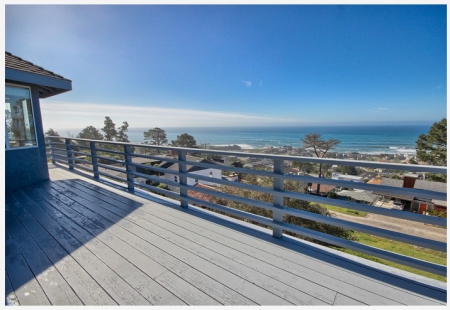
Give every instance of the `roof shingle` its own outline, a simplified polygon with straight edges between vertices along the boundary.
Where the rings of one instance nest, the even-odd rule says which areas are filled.
[[[56,74],[51,71],[45,69],[21,58],[10,53],[5,51],[5,68],[9,68],[22,71],[41,75],[50,77],[65,80],[70,81],[72,80],[67,79],[60,75]]]

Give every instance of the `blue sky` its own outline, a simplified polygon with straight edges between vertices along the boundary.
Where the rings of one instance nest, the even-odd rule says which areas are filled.
[[[131,128],[224,126],[377,124],[430,123],[441,120],[447,113],[447,26],[445,5],[319,5],[169,5],[81,5],[77,6],[61,5],[5,5],[5,50],[72,80],[73,91],[41,101],[44,129],[82,128],[91,125],[101,128],[106,114],[118,125],[127,120]]]

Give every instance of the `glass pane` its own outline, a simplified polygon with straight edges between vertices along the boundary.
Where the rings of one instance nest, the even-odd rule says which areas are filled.
[[[7,133],[7,137],[10,147],[13,148],[27,146],[36,146],[37,144],[32,110],[30,93],[28,88],[23,88],[11,86],[5,86],[5,117]]]

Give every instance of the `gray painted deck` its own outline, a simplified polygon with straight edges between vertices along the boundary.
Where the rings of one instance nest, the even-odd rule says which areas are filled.
[[[196,208],[182,209],[173,201],[144,194],[131,194],[118,186],[113,187],[61,168],[50,168],[51,180],[6,193],[5,268],[6,304],[35,305],[299,305],[446,305],[446,284],[384,267],[300,240],[284,236],[280,239],[271,238],[271,231],[215,216]]]

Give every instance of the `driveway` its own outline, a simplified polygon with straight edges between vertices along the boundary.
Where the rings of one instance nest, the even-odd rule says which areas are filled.
[[[335,212],[331,212],[335,218],[376,227],[394,231],[443,242],[447,242],[447,229],[431,226],[427,224],[391,217],[375,214],[368,213],[365,217],[359,217]],[[406,211],[397,211],[400,212],[408,212]]]

